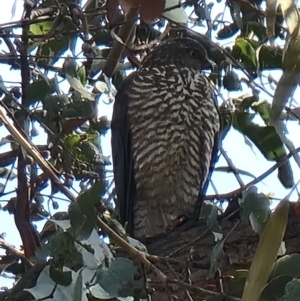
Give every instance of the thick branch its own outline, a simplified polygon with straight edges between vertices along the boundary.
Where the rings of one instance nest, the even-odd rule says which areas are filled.
[[[138,16],[138,8],[134,7],[132,7],[126,15],[125,22],[121,27],[119,35],[119,39],[115,39],[114,44],[110,52],[105,66],[103,70],[103,72],[107,77],[111,77],[112,76],[125,48],[133,30],[134,26],[134,24]]]

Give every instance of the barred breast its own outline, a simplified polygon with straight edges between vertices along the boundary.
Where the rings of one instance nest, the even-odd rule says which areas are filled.
[[[213,100],[213,92],[207,79],[199,72],[184,67],[180,68],[174,65],[165,65],[161,67],[154,67],[150,69],[145,67],[141,69],[132,83],[128,92],[131,97],[128,109],[128,113],[132,140],[132,147],[137,195],[134,207],[134,237],[152,236],[163,232],[164,222],[162,218],[162,211],[167,224],[172,225],[172,221],[181,215],[192,213],[196,202],[198,193],[208,176],[215,136],[220,130],[219,114]]]

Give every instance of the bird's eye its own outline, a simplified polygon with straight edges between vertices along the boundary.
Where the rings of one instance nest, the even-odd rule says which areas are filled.
[[[190,53],[189,53],[192,58],[196,58],[197,57],[197,53],[193,50],[191,50]]]

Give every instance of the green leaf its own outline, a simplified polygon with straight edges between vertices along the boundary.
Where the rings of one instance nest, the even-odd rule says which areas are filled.
[[[96,45],[106,45],[112,42],[112,38],[109,30],[105,29],[100,29],[92,33],[93,35],[93,40],[95,41]]]
[[[108,158],[101,154],[101,153],[97,146],[95,146],[95,144],[90,141],[83,141],[79,146],[81,150],[83,156],[85,157],[86,161],[92,164],[100,164],[105,165],[103,164],[108,164]]]
[[[117,71],[113,74],[112,78],[112,82],[115,87],[117,90],[118,91],[120,89],[121,85],[126,77],[126,73],[123,71]]]
[[[244,112],[235,112],[233,117],[233,127],[246,136],[253,142],[267,160],[275,160],[282,157],[286,155],[286,153],[283,144],[274,127],[272,126],[260,126],[252,122],[252,120],[256,115]]]
[[[85,98],[91,101],[95,101],[95,96],[94,94],[87,91],[83,85],[80,78],[78,74],[78,66],[74,58],[70,56],[68,56],[65,60],[63,64],[62,68],[70,85],[74,90],[78,92]],[[81,72],[81,77],[82,75],[82,70]]]
[[[230,294],[235,297],[240,298],[241,298],[244,288],[245,284],[249,271],[247,270],[236,270],[233,281],[232,282],[230,286],[231,288]]]
[[[257,193],[257,187],[252,186],[242,193],[243,197],[241,204],[242,211],[240,211],[241,219],[244,220],[249,219],[253,230],[257,233],[261,233],[265,226],[271,212],[269,207],[270,205],[269,199],[265,195],[261,193]]]
[[[78,196],[77,201],[69,206],[70,220],[74,236],[75,235],[80,240],[89,238],[96,224],[96,218],[94,208],[95,205],[100,203],[103,195],[105,192],[105,187],[102,182],[96,182],[93,186],[83,193]]]
[[[58,226],[63,230],[65,231],[71,227],[70,222],[70,220],[66,219],[61,220],[57,219],[48,219],[49,222],[52,223],[56,224]],[[64,216],[64,212],[57,212],[56,215],[57,216],[61,215]],[[44,227],[45,228],[47,223],[47,221]]]
[[[287,161],[282,164],[282,165],[278,167],[278,178],[283,186],[286,188],[292,188],[294,184],[294,180],[293,173],[291,166],[290,161]]]
[[[79,67],[77,71],[77,74],[83,86],[85,86],[87,82],[86,75],[86,69],[84,65],[83,65]]]
[[[64,272],[56,269],[51,265],[50,264],[49,274],[52,280],[57,284],[65,286],[69,286],[71,284],[72,280],[72,278],[71,271],[66,271]]]
[[[261,23],[257,22],[243,22],[243,27],[246,27],[246,30],[245,35],[248,35],[253,31],[254,34],[258,37],[259,41],[263,41],[267,37],[266,33],[266,29]]]
[[[254,123],[252,120],[256,115],[244,112],[240,112],[236,111],[233,115],[233,119],[232,126],[251,140],[256,146],[267,160],[276,161],[276,162],[286,155],[286,152],[283,144],[274,126],[260,126]],[[281,167],[278,171],[278,177],[284,187],[289,188],[293,185],[293,173],[289,161],[283,163]]]
[[[126,297],[130,296],[141,297],[145,297],[146,295],[144,288],[144,281],[142,275],[132,261],[126,258],[119,257],[112,260],[111,265],[107,268],[102,268],[97,271],[97,283],[109,294],[113,297]]]
[[[217,219],[218,217],[218,207],[216,205],[212,204],[210,212],[207,217],[206,222],[208,228],[213,232],[218,233],[222,233],[221,228],[219,224]]]
[[[280,69],[282,68],[283,50],[279,47],[276,48],[264,45],[262,45],[259,52],[259,59],[260,69],[263,70],[272,69],[270,70],[276,69]]]
[[[253,110],[259,113],[259,114],[267,126],[268,125],[270,124],[270,113],[271,105],[266,101],[265,101],[255,105],[257,104],[253,104],[252,107]]]
[[[43,105],[43,109],[50,112],[55,113],[56,113],[60,110],[62,106],[67,104],[70,103],[69,97],[68,96],[64,94],[59,94],[61,95],[46,95],[42,101]]]
[[[237,38],[235,42],[235,47],[240,50],[241,57],[244,64],[249,68],[253,70],[257,70],[259,65],[259,63],[257,60],[256,56],[256,52],[252,46],[246,39],[242,38]]]
[[[110,293],[109,295],[100,285],[93,285],[90,289],[91,294],[92,296],[101,300],[104,300],[111,299]],[[123,299],[122,299],[122,301],[128,301]]]
[[[23,289],[29,292],[36,299],[74,301],[88,301],[86,294],[84,291],[84,285],[82,280],[81,273],[77,273],[66,267],[63,267],[63,272],[67,272],[71,273],[72,283],[68,286],[56,285],[54,281],[50,278],[50,267],[46,266],[40,274],[34,287],[27,289]],[[53,298],[49,299],[52,295],[53,292]]]
[[[105,188],[101,182],[96,182],[93,186],[83,193],[78,196],[77,201],[78,205],[84,210],[88,207],[93,208],[95,205],[100,203],[102,197],[105,192]]]
[[[170,20],[176,22],[174,23],[178,23],[185,24],[187,21],[188,23],[188,16],[186,12],[183,7],[179,6],[181,7],[174,8],[170,10],[166,10],[163,14],[163,16]],[[173,2],[169,1],[171,2],[166,1],[165,5],[165,9],[170,8],[173,6]]]
[[[74,286],[73,295],[72,301],[84,301],[84,299],[88,300],[84,291],[83,288],[84,287],[83,282],[82,271],[81,271],[76,274],[77,278],[72,282],[74,282]],[[82,296],[85,295],[85,297]]]
[[[50,244],[49,245],[49,249],[51,253],[51,255],[56,256],[58,255],[56,254],[63,254],[68,250],[70,250],[74,248],[74,238],[67,232],[59,232],[53,237]]]
[[[278,259],[275,264],[272,271],[271,278],[274,278],[279,276],[286,275],[296,278],[300,277],[300,254],[292,254],[290,255],[286,255]]]
[[[95,111],[95,107],[93,102],[87,101],[80,101],[80,103],[76,102],[65,105],[61,113],[61,117],[62,119],[71,118],[89,118],[93,116],[94,116]]]
[[[105,265],[105,262],[110,263],[113,257],[113,255],[110,250],[107,244],[101,239],[100,239],[98,234],[95,229],[93,229],[89,238],[85,240],[81,240],[81,245],[77,244],[76,245],[77,250],[82,254],[82,260],[84,265],[92,270],[94,270],[98,267],[102,265]]]
[[[300,290],[300,281],[299,279],[295,279],[286,284],[284,296],[278,301],[290,301],[299,300]]]
[[[29,32],[35,35],[43,35],[47,34],[50,30],[52,26],[52,22],[50,21],[43,21],[45,22],[40,22],[35,24],[31,24],[29,27]]]
[[[50,83],[44,79],[42,79],[29,84],[26,88],[26,103],[23,105],[29,106],[33,104],[38,101],[42,101],[46,95],[50,92]]]
[[[98,132],[99,132],[100,135],[105,135],[109,129],[110,127],[110,122],[106,116],[102,116],[99,121],[96,122],[91,125],[92,129]]]
[[[211,265],[209,270],[208,275],[209,278],[213,278],[215,275],[215,273],[220,266],[219,267],[223,254],[224,256],[224,247],[225,239],[223,239],[217,243],[213,248],[210,260]]]
[[[41,44],[38,48],[37,53],[37,57],[43,57],[39,60],[49,64],[55,64],[62,54],[68,50],[69,42],[69,37],[70,36],[66,35],[64,37],[55,39],[52,39],[45,43]]]
[[[76,239],[80,240],[88,238],[91,234],[93,229],[94,229],[96,223],[96,219],[95,214],[92,207],[89,213],[87,210],[83,211],[79,206],[77,203],[73,203],[71,204],[70,204],[68,212],[69,212],[70,218],[71,229],[69,229],[69,231]]]
[[[277,300],[284,295],[285,288],[286,284],[292,280],[294,278],[293,277],[286,275],[282,276],[280,276],[273,279],[269,282],[268,283],[263,290],[261,295],[261,299],[263,299],[263,301],[270,301]]]
[[[248,39],[249,38],[246,38],[242,39],[248,42],[252,47],[256,53],[257,58],[258,56],[260,70],[273,69],[282,69],[283,50],[279,47],[276,48],[262,44],[260,41]],[[244,59],[244,55],[238,54],[240,55],[237,55],[233,53],[235,58],[240,59],[245,63],[243,60]],[[237,47],[237,53],[241,51],[239,47]]]
[[[251,266],[246,282],[242,297],[242,301],[258,301],[265,285],[272,271],[273,265],[276,259],[278,251],[282,241],[286,228],[288,218],[289,206],[289,201],[282,200],[270,217],[260,238]]]
[[[69,134],[71,135],[67,135],[64,139],[64,143],[65,147],[70,148],[72,148],[76,146],[80,141],[82,139],[80,135],[76,134]]]

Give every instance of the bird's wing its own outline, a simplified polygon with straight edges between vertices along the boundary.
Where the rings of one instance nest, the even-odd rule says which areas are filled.
[[[205,182],[201,184],[198,195],[194,210],[194,220],[198,220],[199,217],[201,212],[202,206],[211,178],[215,165],[218,160],[218,156],[220,143],[222,139],[221,138],[221,132],[217,133],[214,138],[214,144],[212,152],[209,170],[208,175]],[[214,97],[214,101],[216,106],[217,106],[217,99],[215,94]],[[220,127],[221,125],[221,117],[219,113],[219,117]]]
[[[135,76],[136,72],[132,72],[123,82],[115,98],[115,100],[111,125],[111,136],[112,154],[114,173],[115,188],[117,197],[116,205],[116,209],[119,215],[120,220],[123,225],[127,222],[127,230],[131,236],[132,235],[134,226],[133,219],[134,200],[136,196],[136,191],[133,167],[133,159],[131,149],[131,136],[127,111],[128,111],[128,105],[130,98],[127,92],[130,85]]]
[[[218,132],[215,136],[213,149],[212,152],[211,161],[209,169],[209,172],[206,181],[203,186],[201,190],[202,195],[206,195],[206,194],[210,179],[211,179],[212,173],[214,169],[215,165],[218,160],[218,154],[220,143],[220,135]]]

